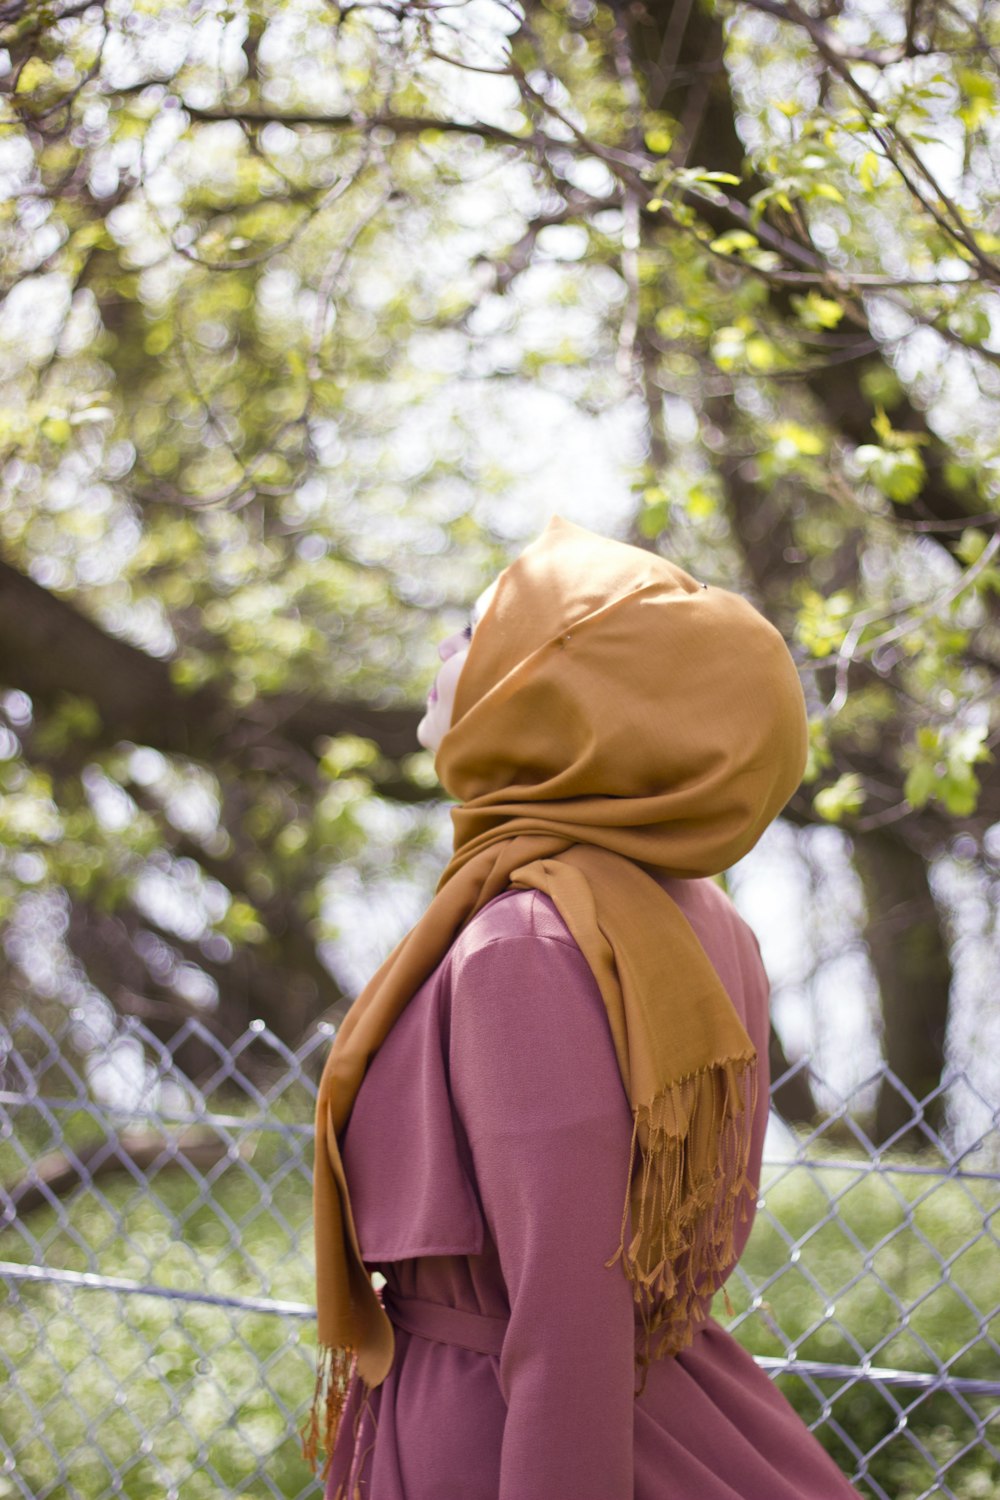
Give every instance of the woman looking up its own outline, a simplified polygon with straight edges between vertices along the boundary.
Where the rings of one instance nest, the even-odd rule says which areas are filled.
[[[439,644],[438,652],[443,664],[428,695],[427,709],[416,730],[417,739],[424,748],[436,751],[444,734],[450,727],[455,694],[459,677],[471,644],[472,634],[494,593],[499,580],[494,580],[480,595],[470,612],[469,621],[463,629],[452,634]]]
[[[857,1494],[762,1369],[709,1312],[743,1250],[752,1224],[768,1108],[768,984],[754,936],[713,878],[747,853],[797,788],[806,758],[806,716],[797,672],[779,633],[739,595],[702,585],[667,560],[555,518],[479,599],[468,631],[449,637],[418,736],[453,799],[454,852],[425,914],[379,968],[343,1019],[327,1059],[317,1096],[314,1195],[320,1364],[306,1457],[324,1440],[326,1500],[848,1500]]]

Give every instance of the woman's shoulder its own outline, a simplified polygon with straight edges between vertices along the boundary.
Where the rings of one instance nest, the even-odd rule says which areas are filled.
[[[543,945],[555,940],[576,948],[575,941],[554,903],[544,892],[529,888],[509,887],[484,905],[462,928],[452,947],[452,959],[460,963],[486,948],[499,944],[535,941]]]
[[[462,928],[449,951],[449,968],[461,968],[469,959],[487,949],[513,944],[523,948],[536,945],[540,960],[551,943],[561,943],[579,952],[578,944],[551,898],[537,889],[509,887],[484,905]],[[758,942],[753,931],[720,885],[712,878],[678,879],[659,872],[653,877],[680,908],[713,961],[729,970],[735,960],[745,980],[762,968]],[[502,963],[502,951],[492,955]]]

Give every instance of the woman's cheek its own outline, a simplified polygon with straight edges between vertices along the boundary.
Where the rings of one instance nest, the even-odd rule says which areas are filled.
[[[450,723],[459,676],[467,654],[467,650],[463,650],[448,658],[441,671],[438,682],[438,700],[446,725]]]

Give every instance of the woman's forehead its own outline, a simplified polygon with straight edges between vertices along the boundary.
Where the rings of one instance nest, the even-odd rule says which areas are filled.
[[[474,621],[478,620],[485,611],[488,606],[493,593],[498,583],[498,579],[494,578],[479,595],[472,608],[472,617]]]

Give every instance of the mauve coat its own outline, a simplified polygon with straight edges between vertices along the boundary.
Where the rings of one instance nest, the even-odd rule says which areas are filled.
[[[478,912],[400,1016],[368,1069],[340,1143],[364,1264],[385,1276],[383,1302],[395,1325],[395,1354],[390,1373],[364,1403],[358,1379],[352,1380],[324,1500],[858,1500],[856,1492],[760,1366],[710,1315],[684,1351],[651,1364],[643,1396],[634,1400],[638,1314],[621,1263],[605,1268],[619,1241],[632,1122],[602,997],[588,965],[551,900],[540,892],[510,888]],[[751,1152],[751,1179],[758,1184],[768,1105],[768,983],[754,935],[714,881],[660,879],[691,923],[758,1049],[759,1095]],[[737,1223],[737,1260],[752,1227],[753,1204],[745,1223]]]

